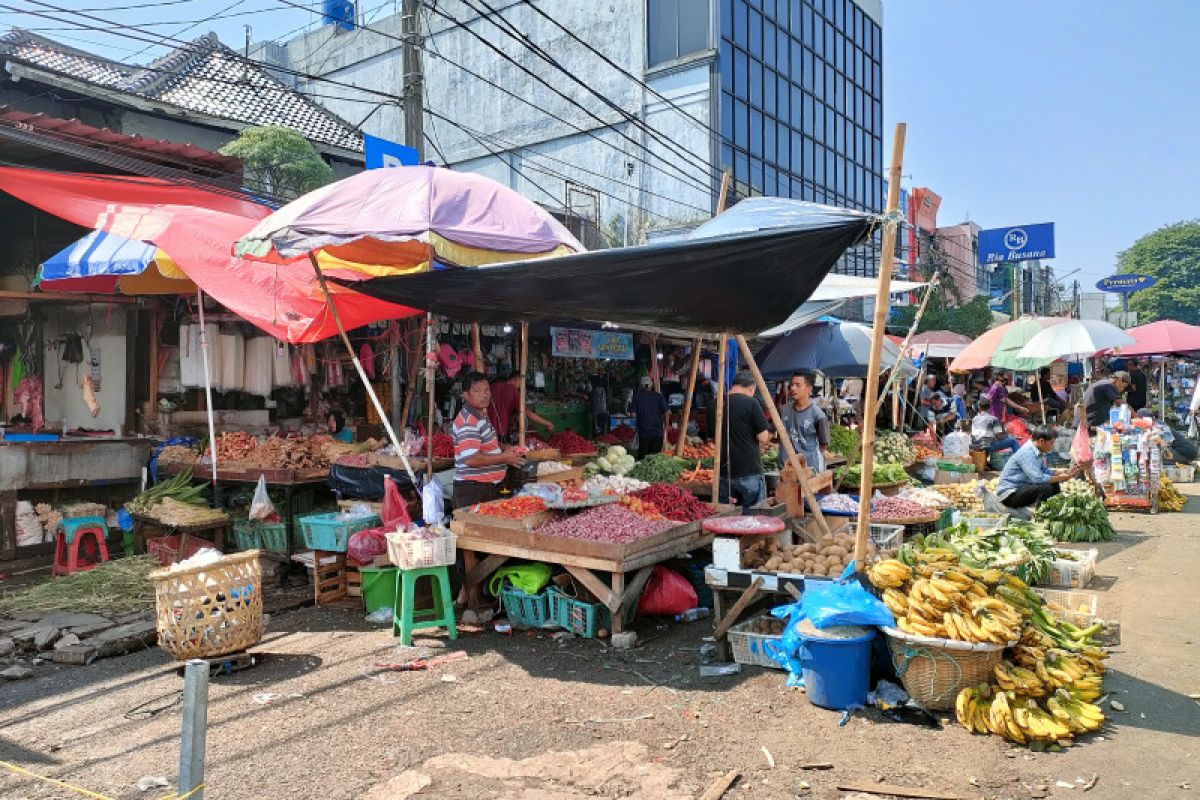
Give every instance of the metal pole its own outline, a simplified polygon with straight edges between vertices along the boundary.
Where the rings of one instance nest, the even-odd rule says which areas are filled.
[[[393,323],[392,329],[394,333],[394,337],[391,342],[391,351],[389,359],[390,371],[390,412],[393,426],[397,426],[402,430],[406,422],[401,418],[402,404],[401,398],[400,355],[400,349],[403,338],[399,323]]]
[[[203,783],[206,740],[209,670],[209,665],[205,660],[193,659],[186,662],[185,671],[185,683],[182,704],[182,725],[179,767],[178,792],[180,796],[188,795],[194,800],[203,800],[203,788],[198,789]]]
[[[207,417],[211,455],[211,475],[214,493],[217,493],[217,477],[218,473],[217,458],[217,446],[212,395],[209,353],[209,344],[207,338],[202,290],[197,289],[197,300],[199,312],[200,332],[200,341],[205,377],[205,388]],[[157,368],[152,363],[151,368]]]
[[[405,133],[405,144],[415,149],[418,154],[418,161],[424,162],[423,103],[423,71],[419,14],[420,0],[403,0],[402,9],[403,70],[403,86]]]

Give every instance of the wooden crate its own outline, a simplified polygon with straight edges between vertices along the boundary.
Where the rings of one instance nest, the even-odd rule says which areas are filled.
[[[578,467],[569,470],[552,473],[537,477],[535,483],[556,483],[561,485],[572,482],[579,483],[583,482],[584,471],[582,467]]]

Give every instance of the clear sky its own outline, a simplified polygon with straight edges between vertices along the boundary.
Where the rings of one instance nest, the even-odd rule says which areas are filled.
[[[1160,225],[1200,215],[1200,0],[884,0],[886,156],[895,121],[909,123],[904,165],[905,185],[929,187],[944,197],[939,220],[947,225],[971,218],[986,228],[1049,221],[1056,222],[1058,276],[1075,270],[1086,290],[1112,269],[1117,253]],[[54,14],[47,6],[83,10],[116,23],[148,26],[163,36],[190,40],[212,29],[234,48],[244,40],[243,24],[252,26],[254,40],[285,39],[319,23],[317,0],[37,0],[0,0],[12,5]],[[76,46],[120,60],[143,62],[164,53],[166,48],[129,40],[130,32],[80,30],[79,25],[110,26],[76,17],[71,24],[5,12],[1,23],[32,28]],[[369,22],[398,11],[399,0],[359,0]]]
[[[906,186],[928,186],[943,197],[938,223],[951,225],[970,217],[985,228],[1051,221],[1056,223],[1057,257],[1053,265],[1059,277],[1080,267],[1081,290],[1094,290],[1095,281],[1111,273],[1117,254],[1141,236],[1163,225],[1200,215],[1200,0],[1052,0],[884,0],[885,158],[890,154],[893,125],[899,120],[908,123],[903,168]]]

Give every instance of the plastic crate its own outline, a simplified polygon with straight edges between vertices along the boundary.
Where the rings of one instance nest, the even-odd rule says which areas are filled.
[[[454,565],[456,559],[456,536],[450,533],[427,539],[405,537],[402,532],[394,531],[386,534],[388,557],[391,563],[404,570]]]
[[[181,553],[181,544],[182,536],[178,534],[147,539],[145,543],[147,554],[155,557],[163,567],[167,567],[174,563],[191,557],[202,549],[215,547],[212,542],[193,536],[189,536],[186,551]]]
[[[751,628],[757,619],[751,619],[738,624],[729,629],[728,636],[734,661],[742,664],[782,670],[784,668],[767,654],[767,645],[774,642],[777,646],[783,636],[754,633]]]
[[[336,552],[345,552],[350,535],[359,531],[377,527],[381,524],[380,518],[375,515],[360,517],[345,518],[338,512],[305,516],[299,519],[306,547],[316,550]]]
[[[1088,550],[1072,550],[1079,555],[1079,560],[1072,560],[1057,558],[1053,561],[1045,579],[1040,583],[1044,586],[1069,589],[1079,589],[1087,586],[1095,575],[1099,553],[1098,549],[1093,548]]]
[[[943,530],[952,526],[954,517],[954,507],[948,507],[941,512],[938,519],[935,524],[937,530]]]
[[[1090,627],[1098,618],[1098,597],[1096,593],[1087,591],[1037,588],[1034,591],[1041,596],[1054,616],[1081,628]]]
[[[269,523],[248,519],[234,521],[234,536],[239,550],[263,549],[279,553],[286,553],[288,548],[288,527],[286,523]]]
[[[590,603],[573,598],[551,587],[548,591],[549,616],[557,625],[577,635],[587,638],[595,638],[598,630],[609,627],[611,616],[607,607],[598,603]]]
[[[537,628],[546,627],[551,621],[549,606],[548,592],[544,591],[531,595],[518,589],[504,588],[500,593],[503,606],[509,621],[515,626],[525,628]]]
[[[889,550],[899,548],[903,542],[905,526],[893,524],[871,523],[868,532],[871,539],[879,550]]]
[[[969,528],[978,529],[988,529],[1000,527],[1008,521],[1008,516],[992,517],[979,517],[966,513],[961,516],[961,522],[966,523]]]

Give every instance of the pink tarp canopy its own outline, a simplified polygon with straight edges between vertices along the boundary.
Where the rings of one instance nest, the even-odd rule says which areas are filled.
[[[937,330],[924,332],[914,336],[910,341],[908,355],[914,356],[923,354],[930,357],[939,358],[953,358],[963,351],[972,341],[970,337],[950,331]]]
[[[318,341],[336,335],[337,329],[311,267],[306,264],[297,267],[250,261],[231,255],[234,242],[272,212],[267,206],[236,196],[152,178],[58,172],[0,166],[0,189],[35,207],[79,225],[154,244],[166,252],[196,285],[231,311],[275,337],[293,343]],[[415,315],[420,311],[369,297],[344,288],[330,286],[347,329],[378,321]]]
[[[1122,347],[1119,351],[1120,356],[1141,356],[1183,354],[1200,351],[1200,327],[1173,320],[1162,320],[1131,328],[1125,331],[1136,340],[1134,344]]]

